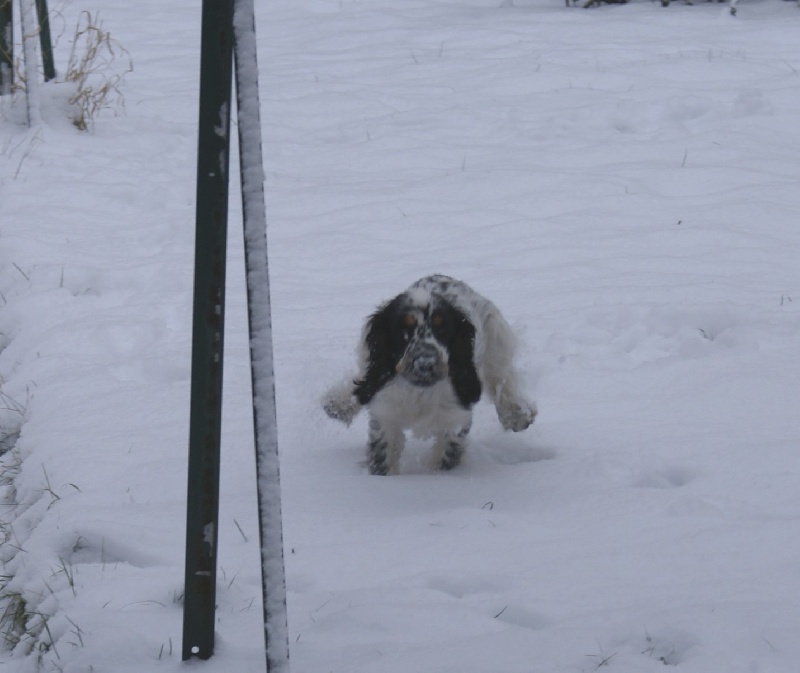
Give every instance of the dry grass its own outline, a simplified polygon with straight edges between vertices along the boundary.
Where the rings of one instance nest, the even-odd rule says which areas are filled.
[[[133,70],[133,64],[129,53],[103,27],[97,16],[85,10],[81,14],[77,24],[64,80],[75,84],[75,91],[68,101],[75,111],[73,122],[79,130],[90,130],[98,114],[104,110],[111,110],[115,115],[124,110],[124,98],[120,89],[125,75]]]

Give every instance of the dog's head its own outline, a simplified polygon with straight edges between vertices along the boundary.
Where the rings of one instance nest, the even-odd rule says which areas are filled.
[[[458,328],[465,326],[465,318],[450,304],[436,295],[432,295],[428,298],[403,295],[396,318],[400,323],[394,331],[394,357],[398,360],[394,370],[413,385],[424,387],[432,385],[448,376],[449,370],[449,349]]]
[[[379,308],[367,321],[363,343],[368,361],[365,379],[356,382],[356,394],[361,404],[366,404],[379,389],[398,375],[414,386],[429,387],[449,377],[460,401],[465,407],[474,404],[480,396],[480,386],[473,360],[475,328],[465,314],[443,296],[422,288],[415,288],[399,295]]]

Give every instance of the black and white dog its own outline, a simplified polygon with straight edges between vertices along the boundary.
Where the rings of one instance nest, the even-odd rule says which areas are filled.
[[[370,414],[367,460],[370,473],[378,475],[396,474],[407,430],[423,438],[434,437],[433,458],[435,467],[446,470],[459,465],[472,421],[472,408],[485,390],[495,406],[501,424],[505,430],[522,431],[532,424],[537,414],[536,405],[522,395],[513,366],[515,342],[512,330],[495,305],[463,283],[443,275],[433,275],[419,280],[403,293],[382,305],[366,320],[358,350],[359,370],[357,375],[330,389],[323,398],[323,407],[328,416],[349,425],[364,405]]]

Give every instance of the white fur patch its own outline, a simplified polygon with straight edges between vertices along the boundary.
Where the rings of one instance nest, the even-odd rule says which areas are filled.
[[[369,406],[371,414],[385,426],[401,430],[410,430],[416,437],[427,438],[442,435],[447,432],[457,433],[470,420],[471,412],[460,405],[449,381],[441,381],[429,387],[417,387],[398,376],[376,394]]]

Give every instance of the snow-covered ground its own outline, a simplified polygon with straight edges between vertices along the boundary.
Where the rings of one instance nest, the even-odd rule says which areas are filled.
[[[259,46],[292,670],[302,673],[504,673],[677,670],[706,673],[797,673],[800,657],[800,158],[800,11],[793,1],[743,0],[734,19],[724,5],[638,2],[583,11],[554,0],[278,0],[256,2]],[[78,132],[66,119],[59,87],[41,86],[43,126],[28,131],[21,97],[0,102],[0,347],[2,522],[4,671],[127,672],[179,670],[186,477],[200,2],[74,0],[56,7],[57,67],[63,70],[80,10],[94,11],[134,61],[124,81],[125,115],[99,117],[92,133]],[[498,304],[519,332],[525,383],[541,409],[536,425],[522,435],[503,434],[489,405],[480,404],[465,464],[448,474],[423,468],[424,443],[412,443],[399,477],[370,477],[361,464],[366,430],[363,416],[348,430],[323,416],[318,397],[350,366],[362,319],[375,305],[431,271],[460,277]],[[233,197],[230,244],[217,655],[191,668],[216,673],[264,670],[260,584],[239,203]]]

